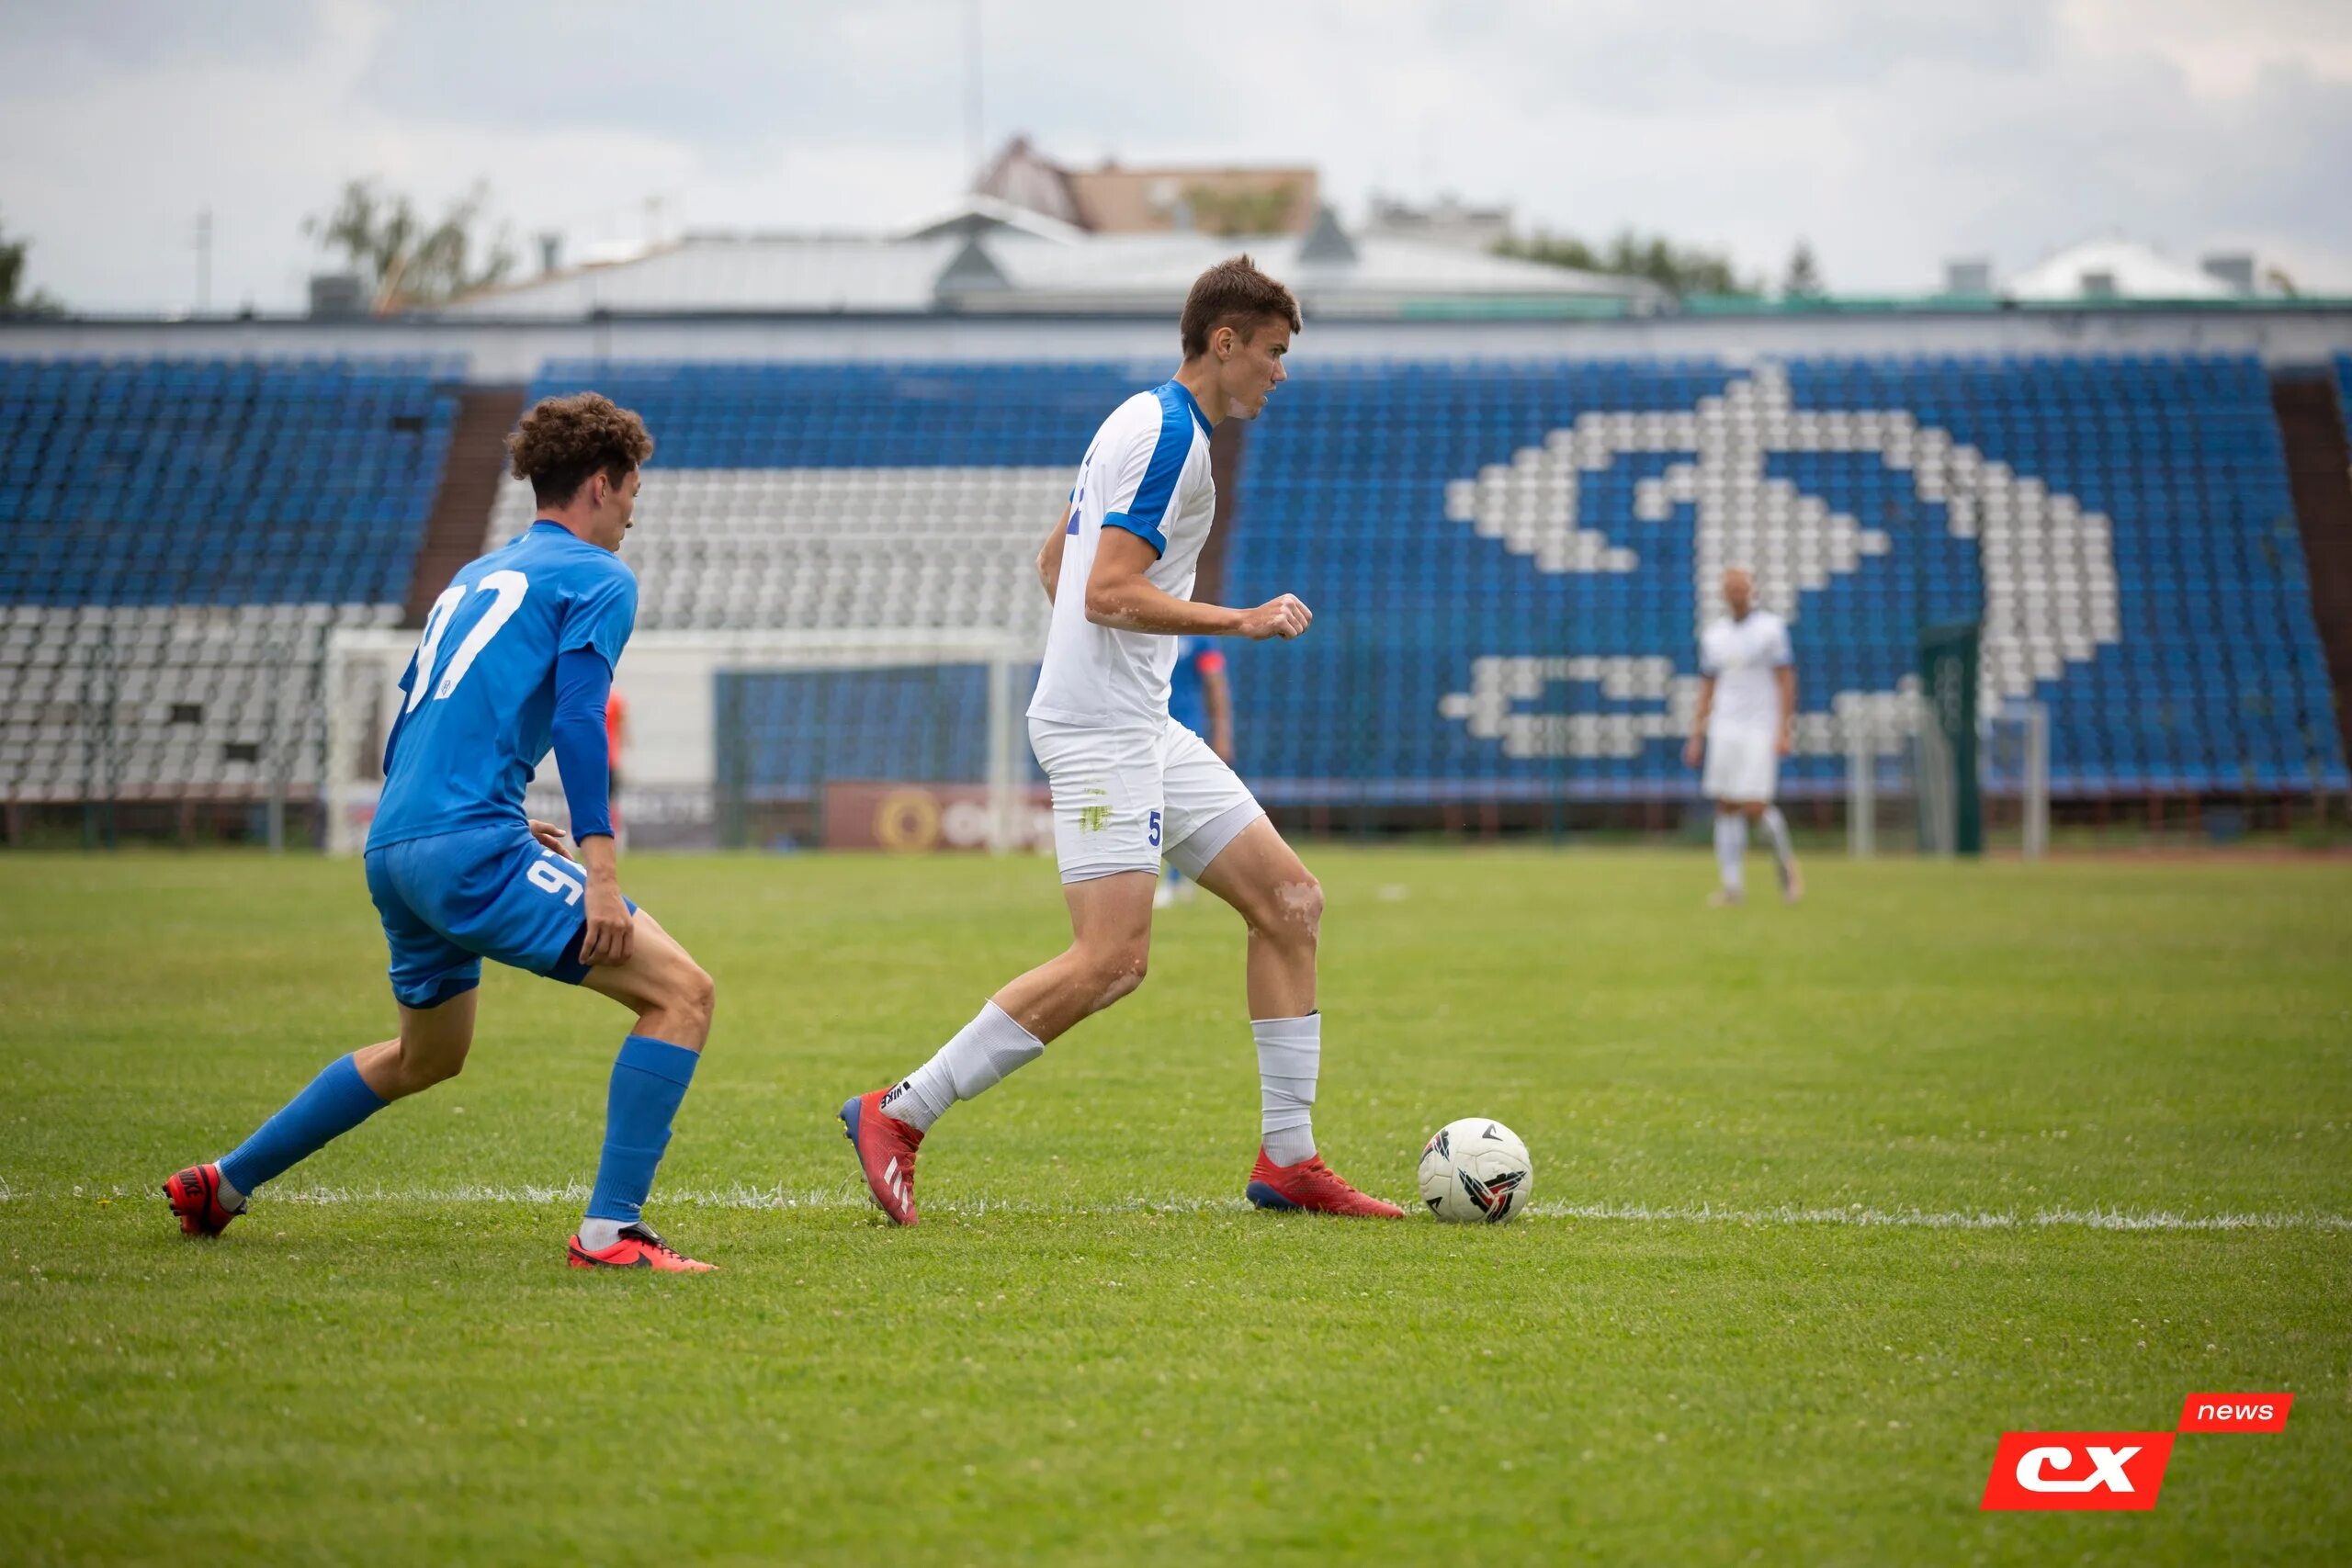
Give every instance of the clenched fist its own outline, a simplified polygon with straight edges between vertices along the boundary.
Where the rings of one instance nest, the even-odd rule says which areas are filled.
[[[1243,615],[1239,634],[1252,640],[1265,640],[1272,638],[1294,638],[1305,632],[1312,621],[1312,613],[1305,604],[1295,595],[1285,593]]]

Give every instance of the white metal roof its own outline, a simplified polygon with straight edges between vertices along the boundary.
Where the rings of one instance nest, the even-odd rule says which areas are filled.
[[[2110,284],[2113,298],[2186,299],[2234,298],[2232,288],[2195,265],[2169,258],[2147,244],[2123,238],[2093,239],[2066,248],[2017,275],[2002,291],[2018,300],[2066,300],[2090,297],[2085,276],[2103,276]]]
[[[1050,225],[986,226],[968,235],[942,221],[903,237],[694,233],[636,258],[578,268],[492,290],[445,308],[443,314],[488,318],[579,318],[599,310],[650,314],[711,311],[917,311],[939,309],[1107,310],[1175,309],[1202,269],[1241,250],[1294,288],[1308,310],[1381,312],[1407,303],[1510,299],[1623,300],[1638,309],[1664,302],[1664,292],[1644,280],[1585,273],[1414,240],[1364,235],[1316,245],[1313,233],[1231,238],[1193,232],[1094,235]],[[963,265],[943,288],[943,276],[968,245],[977,245],[991,266]]]

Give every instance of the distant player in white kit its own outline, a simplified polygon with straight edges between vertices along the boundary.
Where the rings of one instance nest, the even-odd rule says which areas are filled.
[[[840,1114],[875,1201],[899,1224],[915,1224],[915,1152],[939,1116],[1042,1055],[1049,1041],[1137,988],[1147,970],[1155,887],[1163,856],[1236,909],[1248,923],[1247,993],[1261,1080],[1261,1146],[1244,1191],[1261,1208],[1401,1218],[1402,1210],[1356,1190],[1318,1158],[1310,1125],[1321,1051],[1315,982],[1323,892],[1245,786],[1203,739],[1169,717],[1170,680],[1180,635],[1295,638],[1311,623],[1309,608],[1288,593],[1250,610],[1193,602],[1195,566],[1216,513],[1209,434],[1223,418],[1255,418],[1285,376],[1282,360],[1302,321],[1291,293],[1240,255],[1209,269],[1192,287],[1181,321],[1183,361],[1173,378],[1125,400],[1101,426],[1082,463],[1067,509],[1038,557],[1039,580],[1053,604],[1050,631],[1029,719],[1033,748],[1050,781],[1058,866],[1074,934],[1067,951],[1002,987],[931,1060],[900,1083],[849,1100]]]
[[[1730,614],[1707,627],[1701,639],[1702,685],[1692,730],[1684,753],[1687,765],[1704,765],[1702,790],[1715,803],[1714,839],[1722,882],[1710,902],[1733,906],[1744,901],[1744,859],[1750,824],[1760,826],[1771,848],[1784,900],[1793,904],[1803,896],[1803,883],[1782,815],[1773,804],[1779,759],[1792,753],[1797,677],[1786,625],[1779,615],[1756,606],[1753,578],[1743,569],[1725,571],[1721,591]]]

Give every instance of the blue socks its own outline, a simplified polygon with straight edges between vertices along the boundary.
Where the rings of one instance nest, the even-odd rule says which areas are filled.
[[[637,1223],[671,1133],[672,1122],[700,1058],[697,1052],[647,1036],[631,1034],[625,1039],[616,1061],[609,1089],[606,1130],[595,1183],[584,1213],[589,1221],[607,1221],[619,1227]]]
[[[620,1226],[637,1222],[671,1134],[671,1124],[700,1058],[697,1052],[646,1036],[627,1036],[614,1066],[609,1093],[605,1140],[586,1217]],[[244,1197],[366,1120],[387,1103],[366,1084],[352,1055],[332,1062],[306,1089],[218,1164],[223,1182]]]
[[[309,1086],[218,1164],[223,1181],[242,1195],[249,1195],[336,1137],[356,1126],[386,1104],[363,1080],[353,1055],[345,1055],[322,1070]]]

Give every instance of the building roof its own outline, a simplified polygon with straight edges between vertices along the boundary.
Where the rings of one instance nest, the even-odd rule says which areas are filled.
[[[713,311],[880,311],[928,310],[934,305],[933,284],[964,242],[952,231],[896,240],[875,236],[789,235],[690,232],[678,241],[629,259],[585,265],[477,293],[443,308],[442,313],[482,317],[583,317],[596,312],[673,313]]]
[[[974,194],[1019,207],[1072,226],[1084,227],[1083,215],[1069,186],[1066,170],[1035,152],[1024,136],[1012,138],[975,181]]]
[[[1238,230],[1304,233],[1313,225],[1320,208],[1318,172],[1311,166],[1181,164],[1129,167],[1109,160],[1091,168],[1069,167],[1043,155],[1023,137],[1013,137],[975,181],[975,193],[1096,232],[1168,232],[1197,228],[1231,233]]]
[[[1312,232],[1234,238],[1193,232],[1087,234],[1021,213],[1001,221],[992,203],[967,203],[956,213],[899,237],[695,232],[630,260],[579,267],[478,294],[444,309],[444,314],[482,318],[579,318],[596,313],[1057,311],[1083,314],[1178,310],[1197,274],[1237,251],[1247,251],[1270,273],[1290,284],[1309,311],[1380,316],[1414,305],[1513,301],[1593,302],[1639,311],[1661,308],[1668,297],[1648,281],[1566,269],[1420,241],[1343,234],[1326,214]]]
[[[1022,205],[980,193],[970,193],[960,198],[953,208],[892,236],[900,239],[921,239],[944,234],[969,235],[1008,230],[1035,238],[1069,243],[1082,238],[1086,230]]]
[[[2093,239],[2066,248],[2012,277],[2001,292],[2018,300],[2060,300],[2100,298],[2188,299],[2233,299],[2235,292],[2221,280],[2192,265],[2173,260],[2145,243],[2119,238]]]

